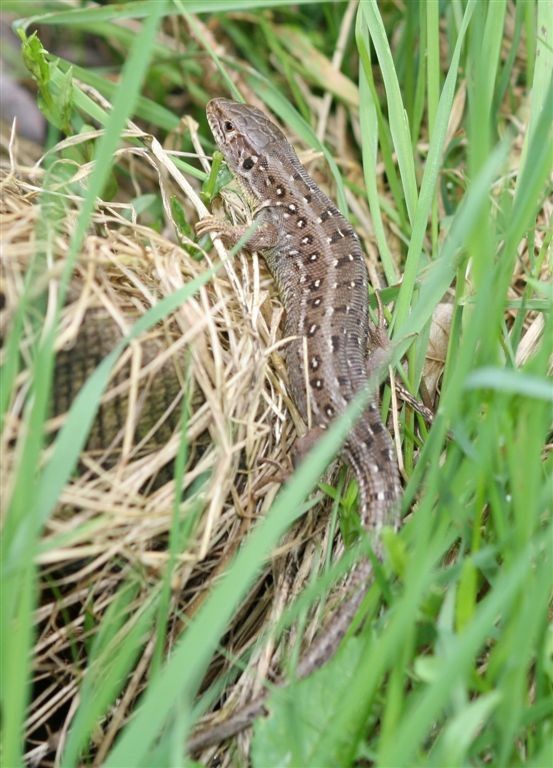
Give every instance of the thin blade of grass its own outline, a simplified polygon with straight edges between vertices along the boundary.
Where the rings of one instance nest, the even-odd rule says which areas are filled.
[[[77,8],[73,10],[56,11],[17,20],[16,25],[26,28],[31,25],[83,25],[106,21],[147,18],[152,15],[156,15],[159,9],[160,0],[133,0],[132,2],[115,4],[110,6],[91,8]],[[289,5],[288,0],[210,0],[209,5],[203,0],[187,0],[187,13],[214,13],[234,11],[252,11],[262,8],[272,8],[285,7]],[[319,0],[296,0],[297,5],[307,5],[315,3]],[[171,12],[170,5],[166,6],[161,16],[167,15]]]
[[[475,6],[474,2],[469,2],[466,8],[449,69],[439,101],[435,119],[419,197],[412,220],[412,232],[405,264],[402,282],[396,305],[394,324],[401,326],[407,318],[413,298],[413,292],[423,256],[423,243],[428,221],[432,208],[440,170],[448,124],[455,93],[460,56],[466,32]]]
[[[526,397],[540,399],[553,403],[553,383],[548,379],[516,371],[499,368],[488,367],[474,370],[467,379],[466,384],[467,389],[491,389],[512,394],[518,394]]]
[[[361,57],[365,59],[365,64],[361,61],[359,69],[360,91],[360,122],[363,138],[362,151],[364,180],[367,198],[371,212],[374,231],[379,251],[379,255],[389,284],[395,283],[398,278],[395,264],[387,242],[383,222],[377,185],[377,174],[378,122],[375,102],[373,93],[369,86],[366,74],[366,67],[370,67],[364,36],[360,29],[360,14],[357,13],[356,36],[357,46]]]
[[[370,2],[360,4],[359,10],[368,28],[379,62],[386,90],[389,115],[389,123],[402,181],[409,218],[413,225],[418,196],[415,169],[413,161],[411,135],[391,52],[382,19],[376,3]]]

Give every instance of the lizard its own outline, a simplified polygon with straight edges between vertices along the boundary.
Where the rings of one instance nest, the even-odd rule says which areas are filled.
[[[217,146],[250,202],[255,203],[254,220],[257,225],[244,247],[262,254],[275,280],[285,311],[285,355],[290,393],[305,423],[313,426],[299,442],[298,451],[301,456],[342,412],[382,364],[383,330],[371,322],[368,312],[368,272],[358,236],[351,225],[306,171],[281,129],[256,107],[218,97],[207,104],[207,119]],[[401,492],[400,476],[392,440],[381,419],[374,396],[346,439],[341,455],[353,472],[359,488],[361,521],[365,530],[374,535],[374,552],[381,557],[378,533],[385,524],[395,524]],[[368,587],[373,569],[369,558],[359,560],[350,578],[350,593],[329,624],[300,659],[296,670],[297,679],[305,677],[332,657],[355,616]],[[247,727],[264,709],[264,696],[260,696],[227,720],[191,735],[187,748],[193,753],[224,740]],[[231,245],[237,244],[249,228],[211,217],[198,222],[197,234],[215,233]]]

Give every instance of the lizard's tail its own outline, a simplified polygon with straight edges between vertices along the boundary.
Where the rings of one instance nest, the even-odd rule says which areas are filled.
[[[357,424],[344,448],[344,458],[355,472],[360,494],[360,516],[363,527],[372,537],[372,546],[377,557],[382,558],[380,531],[384,525],[396,526],[398,519],[398,504],[401,494],[401,486],[398,468],[390,435],[380,421],[377,410],[371,407],[367,415],[372,418],[372,423],[366,419]],[[300,659],[297,669],[297,677],[301,679],[307,676],[333,656],[355,617],[371,581],[373,569],[371,561],[366,557],[357,563],[349,578],[349,593],[344,598],[343,604],[332,617],[328,625]]]
[[[333,657],[341,641],[351,624],[367,590],[372,572],[372,566],[369,560],[361,560],[355,568],[350,581],[352,592],[331,619],[328,625],[319,635],[299,660],[296,670],[296,679],[304,679]],[[221,723],[207,728],[192,735],[187,744],[188,751],[193,754],[228,739],[250,726],[255,718],[268,712],[265,708],[266,692]],[[276,685],[281,686],[285,683],[281,681]]]
[[[383,525],[396,525],[398,502],[401,492],[399,472],[390,435],[380,420],[376,407],[370,405],[365,416],[355,427],[344,448],[344,457],[355,473],[360,493],[360,517],[365,531],[376,533],[372,543],[377,557],[381,557],[379,534]],[[357,563],[349,579],[349,593],[326,627],[301,657],[296,668],[296,677],[303,680],[333,656],[355,617],[371,581],[372,569],[371,561],[366,558]],[[220,724],[212,726],[193,735],[188,742],[189,752],[194,753],[227,739],[248,727],[257,716],[265,713],[265,693]]]
[[[381,421],[377,407],[371,403],[361,419],[354,427],[344,447],[343,456],[354,472],[359,487],[360,501],[359,512],[363,528],[368,532],[374,532],[377,544],[382,526],[397,527],[399,522],[399,502],[402,491],[398,464],[391,436]]]
[[[254,719],[265,713],[264,703],[267,694],[263,694],[219,724],[209,726],[204,730],[194,733],[189,739],[187,743],[187,749],[190,754],[198,753],[202,750],[220,743],[230,738],[250,726]]]

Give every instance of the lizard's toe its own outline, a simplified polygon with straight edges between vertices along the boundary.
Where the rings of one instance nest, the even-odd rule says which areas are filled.
[[[195,224],[194,228],[197,235],[200,236],[211,233],[215,231],[221,231],[224,227],[224,223],[212,216],[208,216],[200,220]]]

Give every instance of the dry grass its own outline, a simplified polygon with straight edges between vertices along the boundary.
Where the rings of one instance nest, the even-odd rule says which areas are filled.
[[[34,692],[27,722],[29,747],[40,755],[50,732],[56,735],[60,751],[75,708],[88,644],[101,617],[130,570],[140,572],[147,592],[160,578],[168,561],[167,540],[171,526],[174,483],[170,469],[179,445],[178,419],[183,392],[190,398],[189,451],[180,510],[183,519],[205,508],[195,525],[192,546],[179,556],[172,583],[170,645],[182,631],[256,519],[268,509],[279,487],[279,479],[289,468],[290,449],[300,420],[287,394],[279,331],[282,310],[263,262],[241,255],[226,262],[214,280],[152,332],[131,345],[121,359],[100,409],[105,424],[118,408],[125,422],[120,430],[105,430],[82,455],[79,473],[66,486],[42,537],[40,606],[37,611]],[[163,235],[133,221],[133,210],[127,203],[99,203],[79,261],[57,341],[58,386],[68,387],[74,397],[92,360],[99,362],[137,315],[202,272],[212,256],[179,234],[172,216]],[[309,514],[288,534],[229,630],[226,651],[233,657],[254,646],[260,635],[269,634],[290,598],[304,589],[315,559],[330,547],[326,523]],[[3,335],[8,327],[22,289],[25,272],[36,250],[44,173],[42,160],[23,154],[15,141],[7,158],[8,138],[4,136],[2,169]],[[271,642],[249,659],[249,671],[228,695],[229,708],[252,697],[278,660]],[[135,188],[145,191],[158,179],[149,168],[171,163],[170,157],[158,146],[157,155],[126,146],[119,153],[119,163],[131,172]],[[95,763],[99,765],[141,689],[152,641],[103,735]],[[28,372],[22,372],[8,427],[4,430],[2,494],[7,501]],[[57,237],[45,278],[52,302],[76,213],[69,208]],[[136,435],[153,410],[161,379],[177,382],[169,409],[142,440]],[[197,190],[187,185],[179,192],[187,208],[204,209]],[[163,173],[158,174],[166,200],[176,189]],[[222,657],[213,664],[213,675],[225,668]],[[61,426],[62,414],[50,420],[52,430]],[[315,617],[305,639],[313,634],[319,622]],[[38,296],[46,284],[36,286]],[[74,169],[80,175],[91,169]]]

